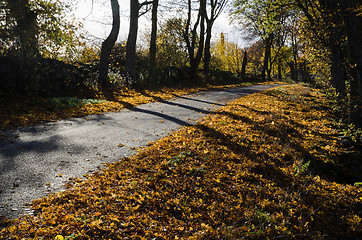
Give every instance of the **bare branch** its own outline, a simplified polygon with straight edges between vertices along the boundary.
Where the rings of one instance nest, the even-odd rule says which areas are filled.
[[[145,6],[153,4],[153,1],[147,1],[140,3],[139,6],[140,10],[143,6]]]

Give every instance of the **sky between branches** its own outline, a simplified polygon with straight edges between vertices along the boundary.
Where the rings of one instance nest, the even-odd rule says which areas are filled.
[[[84,29],[93,37],[99,38],[99,40],[105,39],[108,35],[111,29],[112,18],[111,11],[110,1],[106,0],[94,0],[93,5],[91,0],[80,0],[75,3],[73,1],[73,9],[71,13],[75,15],[76,19],[82,23]],[[241,47],[245,47],[246,43],[241,38],[241,33],[230,23],[227,10],[225,10],[215,22],[213,29],[213,40],[219,38],[221,32],[224,33],[227,40],[237,43]],[[129,24],[129,0],[119,0],[121,16],[121,27],[118,41],[123,41],[127,39]],[[144,40],[144,36],[146,32],[150,32],[151,24],[151,20],[150,16],[146,14],[140,18],[139,25],[139,34],[138,43],[142,45],[147,43]],[[162,7],[159,16],[159,24],[163,22],[168,18],[185,16],[181,11],[177,11],[175,5],[168,10]],[[160,1],[160,5],[165,6],[165,2]]]

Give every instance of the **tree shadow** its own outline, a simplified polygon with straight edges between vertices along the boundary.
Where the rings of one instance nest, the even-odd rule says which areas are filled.
[[[304,164],[305,163],[310,162],[309,168],[315,176],[317,175],[326,180],[331,182],[335,182],[345,184],[352,184],[359,180],[359,175],[356,171],[352,172],[350,168],[345,164],[337,164],[330,162],[326,162],[313,155],[310,151],[297,142],[292,139],[292,137],[301,140],[305,137],[294,125],[288,126],[280,121],[273,126],[270,124],[261,122],[257,122],[247,117],[241,116],[225,111],[221,111],[214,114],[224,115],[245,123],[251,125],[252,128],[263,133],[272,138],[269,139],[280,138],[280,141],[275,143],[278,144],[283,148],[285,147],[294,151],[295,151],[296,155],[301,157]],[[233,136],[227,135],[204,125],[195,125],[205,133],[205,135],[211,138],[219,139],[218,143],[227,147],[235,153],[241,153],[248,157],[252,157],[256,161],[260,161],[257,159],[268,159],[272,160],[277,164],[283,165],[293,163],[289,161],[294,157],[287,155],[284,159],[278,160],[271,156],[265,153],[262,153],[256,157],[253,152],[251,152],[249,147],[242,146],[233,140]],[[328,154],[324,149],[319,149],[325,153],[323,154]],[[289,132],[290,137],[287,136]]]
[[[194,98],[181,96],[174,94],[172,95],[175,96],[177,98],[187,100],[203,103],[204,103],[208,104],[222,107],[223,106],[227,106],[224,104],[222,104],[214,102],[207,101]]]
[[[238,95],[242,94],[242,96],[247,95],[249,95],[260,92],[261,90],[255,87],[245,87],[245,89],[244,87],[240,93],[240,88],[233,88],[221,90],[221,92],[224,92],[230,94],[234,94]]]
[[[333,212],[329,212],[332,204],[339,205],[343,205],[344,199],[336,194],[329,194],[330,190],[328,188],[328,194],[323,194],[323,190],[318,188],[317,191],[311,189],[308,185],[313,185],[318,186],[318,183],[313,179],[300,176],[292,176],[285,173],[277,166],[273,164],[263,163],[265,164],[259,164],[250,170],[251,171],[274,183],[278,188],[282,189],[285,195],[284,197],[284,201],[288,201],[294,204],[297,202],[299,206],[303,206],[313,211],[307,212],[301,211],[296,215],[299,216],[298,220],[302,224],[308,222],[312,224],[318,224],[318,219],[327,219],[333,222],[340,222],[345,214],[345,209],[337,209]],[[336,229],[334,233],[332,233],[330,228],[324,228],[320,228],[322,235],[333,237],[333,239],[357,239],[358,234],[357,231],[348,232],[349,237],[347,237],[345,232]],[[348,211],[355,214],[360,214],[361,204],[353,204]],[[300,231],[304,232],[303,224]],[[309,233],[305,232],[305,237],[307,237]],[[300,173],[304,175],[308,173]]]
[[[153,99],[155,101],[161,102],[165,100],[164,99],[158,96],[154,96],[150,94],[146,93],[146,91],[144,90],[138,90],[136,91],[144,96],[149,97]]]
[[[206,114],[213,113],[210,111],[208,111],[198,108],[183,104],[179,103],[175,103],[168,100],[164,100],[163,98],[157,96],[153,96],[149,94],[142,90],[138,91],[145,96],[149,97],[156,101],[170,105],[180,107],[194,111]],[[213,102],[206,101],[188,97],[182,96],[180,96],[176,94],[171,94],[175,97],[174,100],[181,99],[193,101],[207,104],[219,106],[225,106],[225,105]]]
[[[155,100],[158,100],[165,104],[187,109],[204,114],[218,114],[230,117],[235,120],[250,124],[256,130],[261,132],[272,139],[281,139],[276,144],[280,145],[282,149],[289,148],[299,156],[304,163],[310,162],[310,168],[313,172],[313,174],[318,175],[326,180],[341,183],[352,183],[358,180],[358,175],[350,174],[345,164],[334,164],[330,162],[325,162],[319,159],[299,143],[305,137],[304,132],[309,131],[308,127],[294,120],[272,115],[270,111],[260,111],[250,106],[240,105],[236,105],[262,115],[267,116],[265,120],[258,122],[250,118],[238,115],[228,111],[223,110],[217,112],[213,112],[198,108],[179,103],[170,102],[156,97]],[[233,136],[229,136],[203,125],[195,125],[202,130],[205,134],[211,138],[219,139],[219,143],[229,148],[235,152],[242,153],[247,156],[252,156],[253,154],[250,149],[233,141]],[[128,104],[118,100],[115,100],[126,106],[128,110],[154,115],[172,121],[180,125],[188,126],[190,123],[174,117],[156,111],[146,110]],[[278,164],[286,165],[296,156],[288,156],[281,160],[278,160],[268,155],[258,156],[264,159],[273,159]],[[293,102],[288,96],[284,97],[277,94],[269,93],[261,93],[268,96],[272,96],[284,101]],[[210,104],[216,104],[212,102],[174,95],[182,99],[195,101]],[[248,88],[250,89],[243,89],[243,93],[248,94],[259,92],[260,89]],[[240,89],[226,89],[225,92],[234,93],[241,97]],[[329,139],[332,137],[317,131],[313,134]],[[324,151],[320,147],[318,151]],[[299,142],[294,140],[299,138]],[[319,147],[315,145],[315,150]],[[275,121],[275,124],[270,124]]]
[[[207,110],[205,110],[201,108],[194,107],[179,103],[176,103],[168,101],[163,101],[162,103],[172,106],[179,107],[189,110],[204,114],[209,114],[213,113],[213,111]]]
[[[7,172],[12,171],[18,167],[14,161],[17,156],[22,155],[31,153],[35,153],[41,155],[52,152],[56,151],[63,148],[63,144],[61,144],[62,138],[58,136],[53,136],[44,141],[45,140],[28,141],[24,141],[18,140],[14,142],[3,142],[0,148],[0,176]],[[77,152],[81,152],[86,149],[82,146],[78,146],[72,145],[71,150]]]
[[[268,136],[281,139],[279,144],[292,149],[302,157],[304,162],[311,162],[310,167],[315,175],[318,175],[327,180],[342,183],[352,183],[358,180],[357,177],[350,174],[345,170],[346,166],[344,165],[339,165],[319,160],[300,144],[290,138],[286,137],[286,133],[289,134],[295,138],[302,140],[304,136],[300,129],[308,130],[306,126],[291,119],[279,119],[278,117],[272,116],[261,122],[257,122],[247,117],[240,116],[228,111],[222,110],[224,111],[213,112],[183,104],[166,101],[162,99],[155,99],[161,101],[162,103],[183,108],[205,114],[218,114],[230,117],[235,120],[249,124],[256,130],[262,132]],[[226,136],[223,134],[205,126],[197,125],[197,127],[204,131],[206,135],[220,140],[221,143],[236,152],[243,152],[246,156],[251,154],[248,148],[242,147],[237,143],[232,141],[232,136]],[[127,106],[129,110],[150,114],[170,120],[180,125],[191,125],[184,121],[159,112],[141,109],[133,106]],[[261,111],[245,105],[239,105],[257,114],[268,115],[272,114],[268,111]],[[206,101],[195,99],[188,97],[176,96],[182,99],[196,101],[209,104],[214,104],[214,103]],[[269,96],[271,95],[279,98],[285,101],[292,101],[275,94],[266,94]],[[317,132],[314,134],[326,138],[330,138],[331,136]],[[231,89],[224,90],[236,94],[240,95],[240,91]],[[260,90],[254,89],[249,89],[245,92],[249,94],[257,92]],[[290,159],[285,158],[283,164],[287,164]],[[263,158],[271,158],[271,156],[259,156]],[[275,120],[275,126],[269,123]],[[127,105],[126,103],[122,103],[123,105]],[[289,123],[285,125],[283,122]]]
[[[261,111],[250,107],[242,104],[235,104],[235,106],[245,108],[247,109],[255,112],[262,115],[270,115],[270,111]]]
[[[136,107],[132,107],[134,108],[129,108],[129,110],[136,112],[144,113],[147,114],[159,117],[175,123],[182,126],[190,126],[191,124],[187,122],[177,118],[173,117],[169,115],[154,111],[143,109],[138,108]]]
[[[113,101],[117,102],[121,104],[127,109],[131,111],[140,112],[160,117],[176,123],[180,125],[183,125],[188,126],[191,124],[187,122],[169,115],[159,112],[143,109],[137,106],[131,104],[127,102],[116,99],[114,96],[110,95],[107,98],[108,101]],[[210,114],[214,112],[207,110],[205,110],[201,108],[190,106],[180,103],[175,103],[170,101],[164,100],[161,98],[152,96],[146,93],[145,92],[145,96],[153,97],[156,100],[160,102],[160,104],[164,104],[168,105],[182,108],[200,113],[205,114]]]
[[[45,157],[54,152],[63,151],[64,145],[60,136],[54,136],[46,139],[48,141],[40,140],[26,141],[17,139],[13,142],[8,141],[1,143],[0,152],[0,215],[9,218],[15,218],[22,214],[26,213],[23,204],[30,203],[33,198],[41,196],[38,194],[48,194],[46,187],[46,180],[52,170],[60,168],[67,167],[69,163],[65,159],[55,156],[54,160],[50,161]],[[76,153],[85,151],[84,147],[79,145],[71,145],[71,151]],[[24,155],[28,156],[23,158]],[[11,209],[17,209],[16,211]]]
[[[330,219],[333,221],[340,221],[345,213],[343,209],[336,211],[331,216],[330,205],[342,203],[344,200],[339,196],[331,194],[324,195],[317,190],[319,185],[313,177],[307,177],[308,174],[318,175],[331,183],[335,182],[346,183],[345,179],[340,178],[326,174],[320,169],[316,168],[312,170],[299,171],[297,176],[295,172],[286,172],[282,170],[284,162],[276,158],[271,153],[263,152],[257,152],[253,151],[252,147],[241,145],[231,135],[223,133],[217,130],[200,124],[195,126],[200,130],[207,139],[212,141],[216,144],[225,146],[231,151],[244,157],[251,159],[255,165],[247,169],[247,172],[254,173],[264,179],[274,183],[274,187],[281,189],[278,193],[286,198],[284,201],[300,205],[313,210],[307,213],[299,211],[293,221],[297,224],[312,222],[311,217],[317,219]],[[304,148],[297,143],[291,145],[292,148],[304,155],[308,154],[308,150]],[[266,182],[257,179],[246,177],[243,181],[256,185]],[[261,192],[263,198],[269,198],[274,201],[275,193],[269,191]],[[254,120],[239,117],[238,120],[242,119],[249,124],[258,128],[258,124],[253,121]],[[360,213],[360,205],[351,206],[351,212]],[[314,164],[320,164],[310,153],[304,161],[310,160],[317,162]],[[330,229],[320,229],[325,236],[331,236]],[[240,163],[245,160],[243,158],[229,159],[229,161]],[[336,230],[337,238],[342,237],[343,232]],[[331,171],[339,171],[339,166],[328,166],[333,167]],[[316,191],[312,190],[308,187],[310,184],[316,186]],[[266,134],[275,134],[275,130],[270,132],[267,129]],[[293,162],[289,162],[289,168]],[[300,219],[296,220],[299,215]],[[351,235],[357,234],[352,232]],[[304,231],[302,226],[301,231]],[[313,224],[319,224],[314,222]]]

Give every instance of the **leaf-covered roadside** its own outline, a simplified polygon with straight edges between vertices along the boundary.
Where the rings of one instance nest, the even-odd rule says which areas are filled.
[[[350,179],[361,177],[356,166],[342,168],[344,150],[336,137],[326,100],[320,92],[298,85],[294,85],[240,98],[201,120],[196,126],[186,127],[140,151],[138,155],[109,165],[98,173],[88,176],[87,180],[75,179],[69,184],[69,189],[32,202],[38,213],[34,216],[28,216],[14,221],[1,231],[1,237],[7,239],[53,239],[58,235],[71,239],[256,239],[324,239],[357,238],[362,235],[361,189],[344,183]]]
[[[53,122],[58,120],[84,116],[95,114],[102,114],[108,112],[116,112],[123,109],[146,103],[170,99],[174,97],[197,92],[207,90],[251,85],[251,83],[242,83],[244,84],[224,85],[211,85],[177,88],[163,88],[151,90],[119,90],[112,92],[100,92],[91,99],[85,99],[70,97],[47,98],[23,96],[14,96],[0,97],[0,129],[6,129],[30,125],[35,125],[44,122]],[[261,84],[268,84],[267,82]],[[276,84],[274,81],[272,84]]]

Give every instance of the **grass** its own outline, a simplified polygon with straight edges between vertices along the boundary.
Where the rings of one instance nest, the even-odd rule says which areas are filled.
[[[299,85],[292,85],[240,98],[200,120],[197,125],[185,127],[143,149],[135,156],[122,159],[85,179],[74,179],[68,183],[68,189],[34,201],[32,206],[36,211],[36,216],[28,216],[9,222],[0,233],[0,239],[51,239],[57,238],[80,239],[305,239],[357,239],[362,235],[361,188],[353,185],[354,179],[361,179],[361,172],[354,166],[348,165],[343,157],[344,148],[336,137],[330,108],[324,95],[319,91]]]

